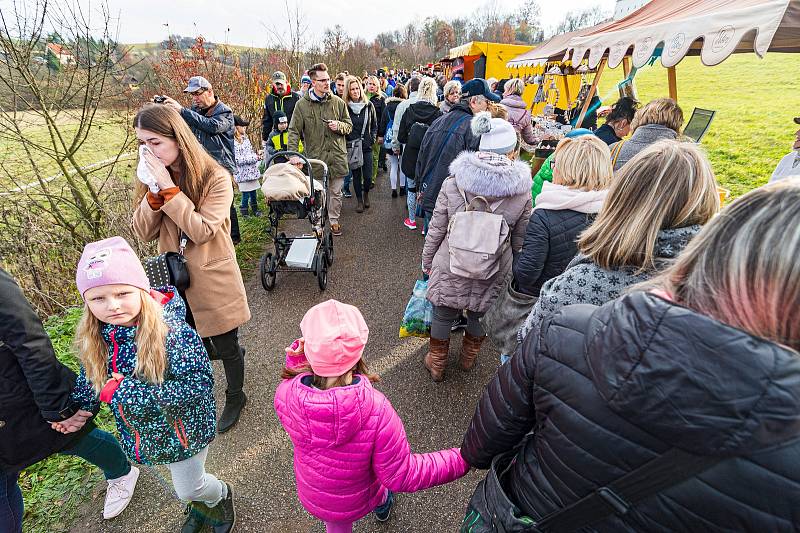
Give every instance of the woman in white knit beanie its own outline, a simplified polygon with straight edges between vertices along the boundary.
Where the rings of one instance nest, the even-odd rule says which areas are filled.
[[[434,305],[429,352],[425,358],[425,365],[435,382],[443,380],[449,349],[451,324],[465,310],[468,321],[461,350],[460,365],[463,371],[470,370],[474,365],[485,335],[479,320],[498,296],[511,269],[513,256],[522,248],[526,225],[532,209],[530,190],[532,182],[529,165],[515,160],[519,146],[516,132],[508,121],[494,118],[487,112],[480,112],[471,120],[473,134],[482,136],[478,152],[463,151],[450,165],[450,177],[445,180],[438,196],[423,250],[423,269],[429,276],[427,299]],[[475,209],[485,209],[502,216],[508,226],[511,246],[504,248],[497,262],[498,270],[491,276],[466,277],[453,272],[451,268],[449,243],[447,238],[450,221],[457,213],[465,211],[468,204]]]

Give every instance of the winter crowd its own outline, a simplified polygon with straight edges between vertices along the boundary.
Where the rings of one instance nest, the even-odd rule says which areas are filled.
[[[342,236],[341,205],[355,193],[355,212],[370,208],[369,193],[384,167],[393,197],[406,199],[405,228],[422,226],[421,267],[432,312],[425,365],[434,381],[445,380],[453,331],[465,329],[457,363],[464,372],[473,368],[487,335],[501,353],[501,365],[483,392],[460,448],[413,454],[399,415],[380,391],[363,355],[370,331],[358,308],[332,299],[310,308],[300,324],[302,336],[289,346],[273,406],[294,447],[294,469],[299,500],[331,533],[352,531],[353,523],[372,513],[379,522],[389,520],[397,492],[414,492],[457,480],[473,468],[488,470],[467,505],[461,531],[797,531],[800,523],[800,180],[788,172],[720,209],[720,194],[708,157],[696,144],[682,140],[683,110],[671,99],[658,99],[643,105],[625,97],[609,108],[604,126],[571,130],[535,174],[521,155],[522,141],[533,142],[534,119],[522,98],[523,80],[448,80],[383,71],[363,77],[330,73],[324,64],[315,64],[293,92],[284,73],[276,72],[264,108],[261,150],[254,150],[246,134],[246,123],[221,102],[206,78],[192,77],[186,86],[191,108],[163,95],[137,112],[133,125],[140,143],[138,202],[131,225],[141,242],[157,241],[160,254],[179,252],[189,287],[178,287],[173,274],[163,286],[154,286],[152,265],[175,255],[141,259],[120,236],[87,244],[76,268],[76,286],[86,305],[73,342],[82,367],[77,376],[59,362],[39,319],[12,277],[0,272],[0,532],[16,533],[22,530],[23,502],[17,482],[20,470],[55,453],[79,456],[100,468],[108,482],[103,517],[119,516],[132,499],[141,465],[167,465],[177,497],[187,504],[181,532],[233,532],[236,520],[234,487],[204,469],[211,440],[234,427],[246,403],[243,349],[237,329],[251,317],[234,247],[238,237],[232,177],[241,192],[240,215],[261,215],[256,195],[265,159],[284,157],[279,164],[303,165],[293,151],[324,161],[329,169],[328,206],[332,234]],[[224,409],[217,420],[210,359],[222,360],[226,385]],[[103,402],[111,409],[119,437],[96,428],[92,421]]]

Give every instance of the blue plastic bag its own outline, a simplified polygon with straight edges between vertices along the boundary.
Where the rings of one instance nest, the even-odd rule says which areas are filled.
[[[430,336],[431,327],[433,312],[433,306],[431,302],[427,300],[428,281],[424,280],[417,280],[410,299],[405,310],[399,333],[400,338],[412,336],[426,338]]]

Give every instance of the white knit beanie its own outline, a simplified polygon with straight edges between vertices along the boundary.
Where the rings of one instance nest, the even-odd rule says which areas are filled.
[[[505,155],[515,150],[517,143],[517,135],[515,130],[511,124],[506,120],[499,118],[492,118],[490,112],[479,112],[471,119],[471,127],[473,134],[481,137],[479,150]]]

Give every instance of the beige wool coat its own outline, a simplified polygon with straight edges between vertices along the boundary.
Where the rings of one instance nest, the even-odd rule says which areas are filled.
[[[180,229],[188,236],[189,241],[185,251],[186,263],[190,278],[190,285],[186,292],[186,299],[195,319],[197,332],[204,338],[216,336],[230,331],[249,321],[251,317],[241,273],[237,263],[235,250],[230,235],[230,208],[233,198],[230,175],[220,167],[219,172],[212,178],[206,195],[201,199],[199,208],[181,191],[157,210],[152,209],[145,196],[135,210],[132,223],[135,234],[144,241],[149,242],[157,239],[159,253],[178,251]]]

